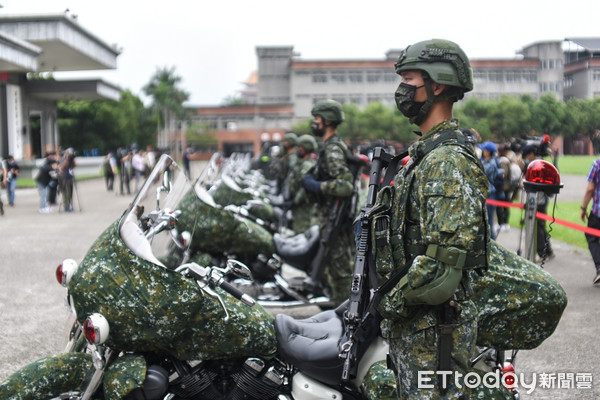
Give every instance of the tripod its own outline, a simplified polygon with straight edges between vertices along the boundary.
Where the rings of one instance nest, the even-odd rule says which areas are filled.
[[[70,209],[65,209],[67,212],[75,210],[73,206],[75,203],[75,198],[80,212],[82,211],[81,203],[79,193],[77,187],[77,181],[74,176],[73,179],[63,180],[60,185],[61,193],[59,208],[59,212],[62,212],[62,209],[65,204],[64,202],[65,198],[70,199],[70,204],[66,207],[73,207]]]

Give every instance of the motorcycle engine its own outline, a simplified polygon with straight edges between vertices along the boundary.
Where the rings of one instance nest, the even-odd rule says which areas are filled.
[[[268,367],[263,360],[256,358],[248,358],[245,362],[240,372],[234,375],[234,379],[236,386],[229,394],[227,398],[234,400],[255,399],[275,399],[280,392],[281,386],[284,381],[284,374],[274,366]]]
[[[273,365],[269,365],[259,358],[248,358],[241,367],[216,363],[212,365],[200,363],[184,374],[179,371],[179,377],[170,383],[170,392],[175,395],[177,399],[193,399],[197,400],[226,398],[233,400],[261,400],[276,399],[281,392],[284,381],[284,373],[283,368]]]

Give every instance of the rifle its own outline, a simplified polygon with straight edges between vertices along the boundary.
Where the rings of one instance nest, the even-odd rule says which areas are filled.
[[[370,211],[375,203],[377,195],[381,182],[381,175],[384,168],[391,169],[394,160],[400,157],[394,158],[381,148],[376,148],[374,152],[370,174],[366,206],[361,211],[358,220],[360,236],[357,245],[357,253],[351,287],[350,297],[348,307],[344,315],[346,327],[345,336],[346,340],[342,346],[340,356],[344,361],[341,381],[345,382],[356,377],[359,342],[368,334],[369,327],[373,324],[376,312],[375,305],[371,305],[370,301],[371,284],[376,285],[375,267],[373,254],[370,248],[370,238],[371,228]],[[386,177],[391,174],[387,173]]]

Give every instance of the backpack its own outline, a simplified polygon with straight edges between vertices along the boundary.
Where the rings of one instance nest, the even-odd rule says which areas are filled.
[[[109,158],[105,158],[103,165],[105,172],[108,175],[112,174],[112,167],[110,164],[110,160]]]
[[[520,187],[522,174],[521,168],[515,163],[513,161],[510,165],[510,179],[509,177],[510,183],[510,187],[512,191],[516,190]]]
[[[506,178],[506,174],[504,169],[501,166],[499,161],[496,157],[495,159],[495,163],[496,167],[495,174],[493,180],[493,184],[495,188],[497,193],[503,192],[504,190],[504,183]]]

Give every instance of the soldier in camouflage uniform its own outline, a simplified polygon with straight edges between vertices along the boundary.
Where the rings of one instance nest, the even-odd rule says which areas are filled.
[[[310,192],[316,204],[321,235],[323,233],[336,201],[351,197],[355,189],[353,177],[349,169],[347,159],[349,151],[342,139],[337,134],[337,126],[344,121],[344,117],[341,104],[333,100],[327,100],[316,103],[311,112],[314,118],[311,127],[313,135],[323,138],[323,147],[318,156],[314,173],[304,177],[303,184],[306,190]],[[325,278],[324,285],[329,288],[332,301],[337,305],[348,298],[353,267],[353,259],[354,245],[351,219],[344,217],[344,221],[334,235],[326,261]]]
[[[468,58],[456,44],[445,40],[428,40],[408,47],[402,52],[395,66],[402,80],[395,94],[397,106],[404,115],[421,128],[423,136],[408,149],[412,160],[396,175],[394,185],[381,189],[376,207],[383,221],[373,225],[384,228],[388,243],[376,245],[376,263],[382,282],[403,265],[410,266],[408,272],[384,298],[379,307],[383,317],[382,330],[390,345],[390,355],[397,372],[397,391],[399,399],[467,399],[477,395],[463,384],[461,388],[454,384],[454,374],[443,381],[437,371],[450,371],[465,374],[471,371],[470,361],[476,346],[478,311],[472,299],[472,275],[487,268],[490,238],[485,207],[488,182],[480,162],[458,127],[458,121],[452,118],[452,105],[473,88],[472,72]],[[421,371],[431,371],[429,388],[424,387],[418,376]],[[509,398],[508,392],[502,389],[493,394],[487,393],[485,398]],[[375,237],[381,237],[381,232],[375,232]]]
[[[282,151],[280,162],[280,168],[278,172],[277,184],[278,184],[279,191],[284,197],[284,199],[288,200],[290,196],[289,181],[291,172],[292,172],[298,162],[298,156],[296,150],[298,136],[292,132],[287,132],[284,137]]]
[[[311,171],[316,164],[316,160],[313,156],[317,146],[316,140],[310,135],[305,134],[298,138],[298,149],[299,161],[291,172],[289,184],[291,197],[290,200],[292,204],[292,230],[296,233],[301,233],[306,231],[313,225],[317,223],[317,211],[314,203],[310,202],[302,183],[303,177]]]

